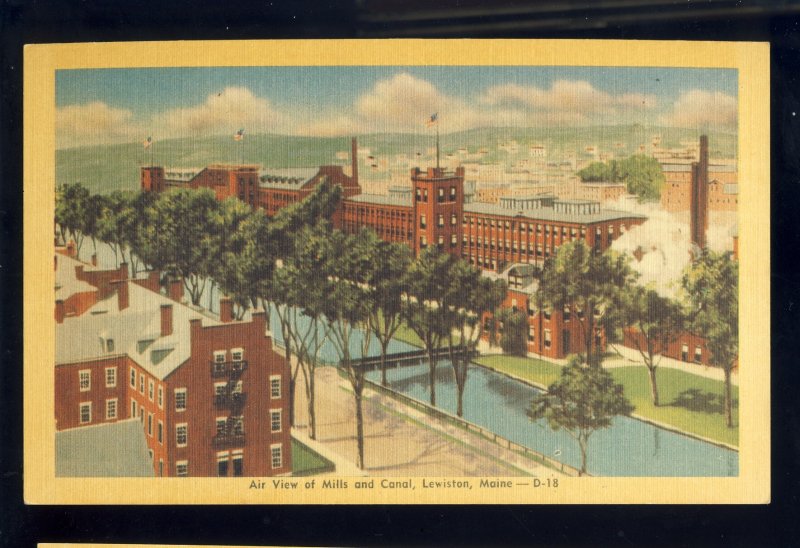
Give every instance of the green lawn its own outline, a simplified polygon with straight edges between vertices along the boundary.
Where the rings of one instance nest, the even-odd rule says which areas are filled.
[[[673,427],[686,432],[738,447],[738,387],[733,386],[733,400],[734,428],[727,428],[724,423],[723,406],[724,383],[678,370],[663,368],[656,370],[661,404],[658,408],[652,404],[647,370],[642,366],[614,368],[610,370],[613,377],[624,386],[625,394],[635,407],[635,414]],[[537,384],[547,386],[560,377],[560,366],[538,359],[496,355],[477,357],[476,362],[511,375]]]
[[[407,343],[420,348],[424,348],[424,344],[417,334],[403,322],[398,328],[393,338]],[[447,340],[442,340],[439,346],[443,347],[447,345]]]
[[[335,468],[334,464],[323,457],[305,445],[293,438],[292,439],[292,456],[293,476],[306,476],[318,474],[325,472],[332,472]]]

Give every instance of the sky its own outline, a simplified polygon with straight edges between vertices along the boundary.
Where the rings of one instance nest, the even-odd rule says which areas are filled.
[[[421,132],[432,113],[437,113],[441,133],[484,127],[583,126],[638,123],[648,126],[666,126],[705,130],[737,131],[737,70],[725,69],[643,68],[621,67],[523,67],[385,66],[381,67],[258,67],[59,70],[56,74],[56,139],[58,148],[105,143],[143,141],[147,136],[157,139],[232,134],[243,127],[247,133],[270,133],[317,136],[342,136],[386,132]]]

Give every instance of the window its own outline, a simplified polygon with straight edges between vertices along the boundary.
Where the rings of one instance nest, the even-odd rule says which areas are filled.
[[[444,215],[442,214],[438,214],[437,219],[437,224],[439,228],[444,227]]]
[[[232,360],[234,362],[239,362],[243,361],[243,349],[241,348],[236,348],[231,350]]]
[[[230,453],[226,451],[217,453],[218,477],[226,477],[228,474],[229,454]]]
[[[158,388],[158,398],[157,402],[159,408],[163,409],[163,387],[159,385]]]
[[[270,376],[270,393],[271,399],[279,399],[281,396],[281,377],[278,375]]]
[[[216,382],[218,383],[214,383],[214,394],[216,398],[220,398],[224,397],[226,389],[226,385],[227,386],[225,382]]]
[[[141,394],[145,394],[145,378],[143,374],[140,374],[139,381],[139,390]]]
[[[244,425],[243,416],[237,416],[233,418],[233,435],[244,435]]]
[[[280,409],[270,409],[271,432],[281,432],[282,426],[282,413]]]
[[[134,388],[136,387],[136,372],[135,370],[132,366],[130,369],[130,386]]]
[[[233,476],[238,477],[243,476],[243,452],[239,452],[233,454],[232,458]]]
[[[457,215],[454,213],[452,213],[451,216],[451,226],[456,226],[457,224]]]
[[[545,329],[544,332],[544,345],[547,349],[551,347],[551,332],[549,329]]]
[[[445,196],[445,192],[444,188],[440,187],[436,190],[438,190],[437,195],[437,199],[439,203],[444,202]]]
[[[423,191],[423,202],[428,202],[428,191],[429,190],[425,189]]]
[[[115,349],[114,340],[112,339],[107,339],[106,344],[107,353],[108,352],[113,352]]]
[[[421,201],[421,190],[420,188],[416,188],[416,201]]]
[[[423,236],[420,236],[420,247],[422,248],[426,248],[427,246],[427,239],[425,235],[421,235]]]
[[[189,466],[188,460],[176,461],[176,475],[180,477],[184,477],[188,476],[188,464]]]
[[[81,392],[85,392],[91,390],[91,370],[80,370],[79,373],[79,387]]]
[[[176,425],[176,443],[178,447],[183,447],[187,446],[188,440],[188,427],[187,423],[181,423]]]
[[[187,406],[187,392],[186,388],[179,388],[174,390],[175,400],[175,410],[179,412],[185,411]]]
[[[144,411],[144,407],[140,405],[139,408],[139,417],[142,424],[143,425],[144,425],[145,419]]]
[[[164,465],[163,459],[159,459],[159,477],[163,477]]]
[[[163,444],[163,422],[159,419],[157,426],[157,440],[159,444]]]
[[[425,214],[421,214],[420,217],[420,227],[421,229],[425,229],[427,225],[427,221],[426,216]]]
[[[153,433],[153,415],[152,413],[148,413],[147,427],[148,435],[152,437]]]
[[[273,469],[277,469],[283,467],[282,460],[282,444],[274,444],[270,446],[271,451],[271,464]]]
[[[154,386],[154,381],[150,379],[148,387],[148,396],[151,403],[154,399],[154,390],[155,390]]]
[[[541,234],[542,230],[542,226],[541,224],[537,224],[536,227],[536,232],[537,234]],[[549,226],[548,227],[547,225],[546,230],[549,235]]]
[[[135,400],[131,399],[131,418],[132,418],[136,417],[137,411],[137,403]]]
[[[694,358],[694,362],[698,364],[702,362],[702,349],[699,345],[695,347]]]
[[[112,420],[117,418],[117,403],[118,401],[116,397],[112,399],[106,399],[106,420]]]
[[[528,338],[529,342],[534,343],[535,341],[535,327],[533,326],[529,326],[529,331]]]
[[[224,417],[217,417],[216,420],[216,434],[219,435],[224,435],[226,430],[226,418]]]
[[[117,367],[109,367],[105,369],[105,382],[107,388],[112,388],[116,387],[117,379]]]
[[[686,344],[682,344],[681,355],[681,360],[685,362],[688,362],[688,345]]]
[[[80,403],[80,424],[86,424],[91,422],[91,402]]]
[[[456,234],[452,234],[451,237],[450,248],[458,246],[457,245],[457,236]]]
[[[563,313],[563,317],[564,321],[570,321],[571,319],[571,311],[569,306],[564,306]]]
[[[439,247],[442,247],[444,243],[444,239],[443,235],[439,235],[437,239],[437,243]]]
[[[455,201],[456,199],[456,188],[455,186],[451,186],[450,189],[450,201]]]

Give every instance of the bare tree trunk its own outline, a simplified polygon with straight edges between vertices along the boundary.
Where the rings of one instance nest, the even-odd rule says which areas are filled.
[[[388,388],[387,369],[386,359],[388,348],[389,339],[381,339],[380,343],[381,345],[380,368],[381,366],[381,385]]]
[[[457,383],[457,417],[463,417],[463,397],[465,385],[465,382],[461,381]]]
[[[363,386],[361,389],[354,387],[355,400],[356,406],[357,438],[357,446],[358,450],[357,465],[359,469],[365,469],[364,452],[364,436],[363,419],[362,396]]]
[[[587,474],[587,441],[581,437],[578,438],[581,454],[581,467],[579,472],[579,476],[583,476]]]
[[[435,350],[431,347],[428,352],[429,354],[429,374],[430,396],[430,402],[431,406],[436,406],[435,376],[436,366],[436,360],[434,354]]]
[[[732,413],[732,398],[731,375],[731,367],[729,366],[724,368],[725,391],[724,398],[724,407],[726,426],[730,428],[733,428]]]
[[[290,426],[295,427],[295,404],[296,396],[295,398],[296,379],[292,376],[290,371],[289,386],[289,420]]]
[[[315,405],[315,366],[309,363],[309,387],[308,402],[309,424],[309,437],[312,439],[316,439],[316,428]]]
[[[659,401],[659,397],[657,385],[656,372],[656,367],[652,366],[652,357],[650,364],[646,364],[648,369],[651,389],[652,399],[653,403],[656,407],[660,405]]]

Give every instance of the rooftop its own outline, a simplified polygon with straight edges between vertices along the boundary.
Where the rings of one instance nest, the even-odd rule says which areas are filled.
[[[584,224],[631,218],[640,219],[647,218],[643,215],[625,211],[607,209],[601,209],[595,213],[585,214],[565,213],[557,211],[553,208],[546,207],[524,210],[518,210],[506,208],[493,204],[475,202],[463,205],[465,214],[489,215],[507,217],[514,217],[542,221]]]
[[[409,193],[408,197],[403,197],[396,194],[394,195],[368,194],[359,194],[346,199],[350,202],[369,204],[387,205],[391,206],[406,207],[411,208],[412,204]]]
[[[272,169],[259,171],[260,185],[261,188],[283,189],[289,189],[298,190],[309,181],[316,176],[319,170],[316,168],[289,168],[285,169]]]
[[[141,422],[136,418],[70,429],[56,432],[56,446],[55,453],[56,477],[146,477],[153,476],[154,472]]]
[[[56,261],[56,269],[55,300],[65,300],[76,293],[96,291],[95,287],[88,283],[77,279],[75,273],[75,266],[84,266],[84,270],[89,271],[95,269],[90,265],[88,265],[66,255],[58,254]]]

